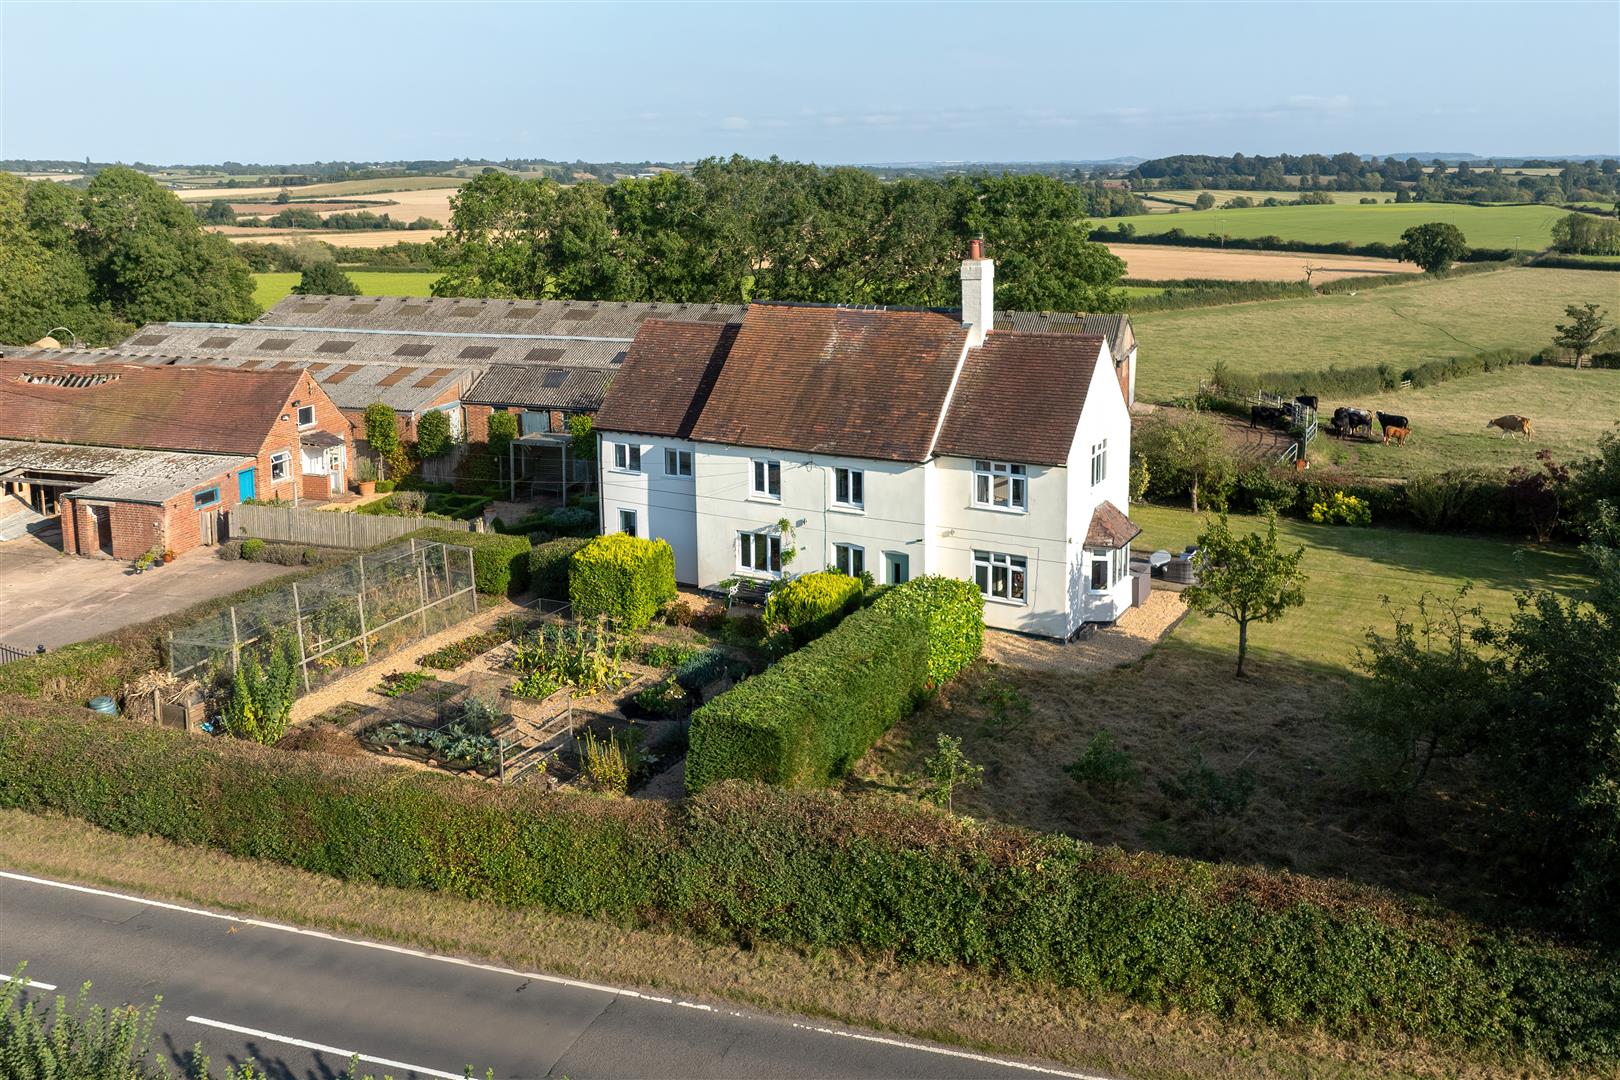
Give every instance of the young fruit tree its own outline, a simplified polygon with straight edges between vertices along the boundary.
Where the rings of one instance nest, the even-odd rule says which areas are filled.
[[[952,811],[954,790],[959,787],[974,787],[982,783],[984,772],[983,766],[973,763],[961,752],[961,739],[940,733],[936,741],[937,751],[922,763],[928,782],[927,799]]]
[[[1224,616],[1236,622],[1239,636],[1236,677],[1244,677],[1249,623],[1256,621],[1273,623],[1291,608],[1304,604],[1303,546],[1289,553],[1278,546],[1275,517],[1269,519],[1266,534],[1252,533],[1240,536],[1232,533],[1225,513],[1199,536],[1196,560],[1199,581],[1181,594],[1188,607],[1208,617]]]
[[[1566,307],[1566,313],[1571,322],[1555,324],[1554,346],[1573,351],[1576,370],[1581,369],[1583,357],[1591,353],[1595,344],[1609,328],[1603,321],[1607,313],[1592,302],[1582,305],[1570,305]]]

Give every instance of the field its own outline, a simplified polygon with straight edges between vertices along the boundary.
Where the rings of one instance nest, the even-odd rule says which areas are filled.
[[[1293,200],[1300,197],[1299,189],[1252,191],[1213,188],[1138,192],[1138,196],[1148,203],[1150,212],[1158,213],[1171,211],[1177,207],[1191,209],[1200,193],[1207,191],[1215,198],[1218,205],[1240,196],[1249,198],[1258,203],[1269,197],[1281,200]],[[1325,193],[1337,204],[1358,205],[1361,198],[1372,198],[1384,202],[1394,201],[1394,193],[1378,192],[1349,192],[1331,191]]]
[[[438,276],[435,272],[347,272],[361,294],[368,296],[431,296],[431,286]],[[291,294],[301,275],[297,273],[271,273],[254,273],[255,287],[254,298],[256,303],[267,309]]]
[[[425,243],[446,235],[448,230],[347,230],[275,229],[223,226],[209,227],[209,231],[218,232],[234,243],[257,241],[288,243],[301,239],[312,238],[339,248],[362,249],[386,247],[400,242]]]
[[[1093,223],[1110,227],[1131,223],[1139,234],[1150,235],[1178,228],[1194,235],[1221,234],[1245,238],[1276,236],[1283,239],[1317,243],[1348,242],[1354,244],[1397,242],[1405,229],[1428,222],[1447,222],[1457,225],[1473,247],[1512,249],[1516,245],[1527,252],[1550,246],[1552,224],[1568,212],[1555,207],[1532,205],[1477,206],[1440,203],[1390,204],[1374,206],[1348,205],[1279,207],[1140,215]]]
[[[1419,272],[1415,265],[1386,259],[1253,251],[1225,251],[1201,248],[1134,244],[1110,244],[1108,249],[1127,263],[1127,277],[1149,280],[1200,278],[1227,280],[1304,281],[1307,262],[1317,269],[1311,280],[1317,283],[1348,277],[1382,274]]]
[[[1276,301],[1143,314],[1132,317],[1141,346],[1137,395],[1150,402],[1192,394],[1218,359],[1240,372],[1311,369],[1372,364],[1383,361],[1405,367],[1425,360],[1500,348],[1538,349],[1548,344],[1566,305],[1591,300],[1620,315],[1620,283],[1613,274],[1597,271],[1512,268],[1504,270],[1301,300]]]
[[[349,181],[289,187],[285,189],[293,199],[366,195],[409,191],[458,188],[465,183],[465,178],[428,176]],[[225,187],[191,188],[175,192],[181,199],[187,201],[206,200],[223,197],[227,199],[273,197],[284,189],[279,186]]]
[[[967,757],[986,766],[985,785],[958,796],[957,805],[970,814],[1078,836],[1091,841],[1364,881],[1472,908],[1491,892],[1482,860],[1470,858],[1470,777],[1446,771],[1435,795],[1412,813],[1422,826],[1404,836],[1389,828],[1381,807],[1359,787],[1349,735],[1333,721],[1367,627],[1390,628],[1379,597],[1410,607],[1426,592],[1450,596],[1463,582],[1475,583],[1470,599],[1498,618],[1513,610],[1513,593],[1530,585],[1573,591],[1586,585],[1585,562],[1574,550],[1378,527],[1354,529],[1283,520],[1277,527],[1285,543],[1306,546],[1307,603],[1273,623],[1251,627],[1250,679],[1234,679],[1236,631],[1230,622],[1190,614],[1148,655],[1123,667],[1089,671],[1061,666],[1084,645],[1044,646],[1054,663],[1023,664],[1014,657],[971,673],[889,736],[861,765],[859,786],[907,789],[940,731],[960,736]],[[1114,788],[1077,782],[1064,771],[1105,728],[1129,754],[1137,775]],[[1134,548],[1179,550],[1196,539],[1205,522],[1187,510],[1135,504],[1130,516],[1145,529]],[[1247,776],[1254,786],[1238,807],[1213,811],[1174,791],[1181,778],[1202,766],[1228,778]],[[1021,724],[1005,704],[1017,694],[1031,707]],[[1259,528],[1258,519],[1234,518],[1234,528]]]

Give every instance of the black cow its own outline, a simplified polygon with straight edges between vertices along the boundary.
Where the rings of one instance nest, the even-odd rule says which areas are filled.
[[[1377,416],[1383,431],[1383,443],[1387,446],[1392,439],[1399,445],[1404,445],[1405,439],[1410,435],[1410,426],[1407,417],[1391,414],[1387,414],[1380,411]]]
[[[1354,434],[1357,430],[1365,428],[1370,436],[1373,416],[1364,410],[1346,407],[1339,407],[1333,412],[1332,429],[1342,438]]]
[[[1382,428],[1411,428],[1407,417],[1392,414],[1388,414],[1380,411],[1375,414]]]
[[[1251,428],[1263,425],[1270,428],[1276,428],[1282,423],[1283,413],[1280,408],[1256,404],[1251,406],[1250,424]]]
[[[1319,397],[1316,395],[1298,395],[1294,400],[1298,404],[1306,407],[1314,411],[1319,408]]]

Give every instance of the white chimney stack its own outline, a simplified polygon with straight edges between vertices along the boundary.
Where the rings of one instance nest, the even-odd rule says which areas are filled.
[[[969,256],[961,263],[962,303],[962,322],[969,332],[968,347],[975,348],[983,345],[987,334],[992,329],[994,314],[994,261],[984,257],[982,240],[975,239],[970,242]]]

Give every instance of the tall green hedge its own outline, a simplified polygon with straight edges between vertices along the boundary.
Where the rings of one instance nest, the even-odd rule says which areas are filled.
[[[766,604],[764,619],[769,627],[785,626],[795,645],[801,646],[827,632],[860,603],[864,590],[860,579],[845,574],[825,571],[806,574],[788,581],[772,592]]]
[[[661,606],[676,596],[673,550],[666,541],[633,537],[624,533],[612,533],[592,539],[574,553],[570,565],[569,593],[576,618],[582,620],[605,616],[622,629],[637,629],[648,624]]]
[[[1425,1038],[1446,1046],[1589,1062],[1620,1056],[1620,966],[1601,956],[1486,927],[1367,888],[1279,873],[1093,847],[1077,840],[966,820],[883,796],[857,797],[726,784],[679,804],[472,785],[457,778],[205,738],[86,713],[49,713],[0,708],[0,806],[66,813],[125,834],[157,836],[345,878],[733,939],[868,950],[903,960],[971,965],[1018,978],[1122,995],[1145,1006],[1315,1028],[1346,1037]]]
[[[895,722],[909,713],[922,693],[944,681],[977,656],[982,643],[982,599],[969,583],[931,576],[891,589],[870,607],[848,616],[835,629],[707,703],[692,715],[686,773],[687,790],[696,791],[720,780],[747,779],[789,786],[814,786],[842,774]]]
[[[528,585],[530,545],[526,537],[489,533],[472,533],[436,528],[424,528],[408,535],[416,538],[448,545],[472,548],[476,587],[479,593],[490,595],[505,595],[510,591],[520,591]]]
[[[562,538],[535,545],[529,552],[528,561],[530,585],[540,597],[553,600],[566,600],[570,594],[570,568],[573,555],[587,542],[582,538]]]

